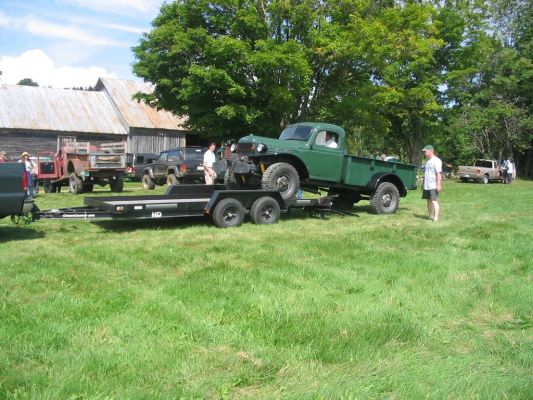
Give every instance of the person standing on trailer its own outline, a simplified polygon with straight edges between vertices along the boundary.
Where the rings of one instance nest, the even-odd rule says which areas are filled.
[[[214,184],[217,175],[213,168],[213,165],[216,160],[215,152],[216,144],[212,141],[209,145],[208,150],[204,154],[203,161],[205,182],[208,186]]]

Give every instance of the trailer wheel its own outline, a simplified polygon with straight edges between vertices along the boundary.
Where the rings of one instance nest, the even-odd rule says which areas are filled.
[[[122,192],[123,190],[124,182],[122,177],[120,176],[119,176],[115,178],[117,179],[110,179],[109,181],[111,192]]]
[[[176,176],[172,173],[168,175],[167,176],[167,184],[168,186],[175,185],[180,183]]]
[[[242,223],[244,219],[244,215],[245,211],[243,206],[238,200],[231,198],[227,198],[220,201],[216,206],[213,213],[213,218],[214,222],[218,227],[223,228],[234,227],[238,226]]]
[[[143,175],[142,182],[142,186],[144,190],[151,190],[155,189],[155,185],[156,187],[154,180],[148,175]]]
[[[278,222],[281,213],[279,203],[273,198],[269,196],[263,196],[254,201],[251,208],[250,213],[251,218],[254,223],[259,224],[273,224]]]
[[[69,176],[69,189],[71,193],[75,194],[79,194],[83,193],[83,185],[82,181],[77,175],[74,171]]]
[[[92,184],[87,184],[83,185],[83,192],[86,193],[92,193],[93,191],[94,185]]]
[[[279,191],[283,199],[289,199],[294,197],[299,188],[300,182],[298,172],[291,164],[282,162],[273,164],[266,169],[262,179],[262,188],[266,190],[274,190]]]
[[[399,204],[399,192],[396,186],[389,182],[382,182],[378,187],[372,195],[371,200],[371,205],[374,210],[377,214],[390,214],[396,212]]]

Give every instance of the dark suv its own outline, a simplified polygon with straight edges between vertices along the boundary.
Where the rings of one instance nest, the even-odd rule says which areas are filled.
[[[204,183],[203,155],[207,148],[197,147],[183,147],[163,151],[153,163],[146,165],[143,169],[142,185],[144,189],[150,190],[154,189],[156,184],[160,185],[169,184],[167,185],[186,183]]]

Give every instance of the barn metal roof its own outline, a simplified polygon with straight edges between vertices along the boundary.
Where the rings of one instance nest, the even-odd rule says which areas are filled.
[[[186,121],[186,118],[180,118],[169,112],[164,110],[158,110],[149,106],[146,103],[131,99],[137,92],[146,93],[153,93],[153,87],[151,84],[142,82],[127,80],[100,78],[96,86],[97,90],[102,90],[107,92],[128,126],[138,128],[185,130],[183,125]]]
[[[36,130],[46,130],[70,132],[83,132],[128,135],[128,129],[114,107],[107,94],[103,92],[95,92],[14,85],[0,85],[0,127],[4,128]]]

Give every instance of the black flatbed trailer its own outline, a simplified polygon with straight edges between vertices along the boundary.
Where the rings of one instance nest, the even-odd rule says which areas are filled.
[[[305,210],[311,214],[323,214],[331,210],[332,201],[328,196],[314,199],[294,199],[284,200],[278,191],[256,190],[226,190],[224,185],[174,185],[169,187],[164,195],[89,197],[84,198],[84,207],[67,208],[34,212],[35,219],[47,218],[64,219],[154,219],[188,217],[211,217],[216,225],[220,227],[227,227],[238,226],[243,222],[246,212],[250,214],[252,221],[258,224],[268,224],[275,223],[279,220],[281,213],[286,213],[295,208]]]

